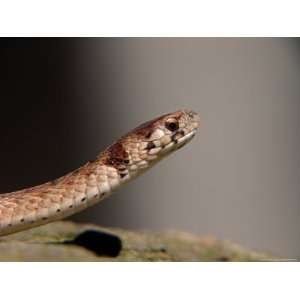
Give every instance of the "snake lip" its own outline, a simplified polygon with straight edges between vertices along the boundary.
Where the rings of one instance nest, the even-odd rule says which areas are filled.
[[[193,139],[196,133],[197,129],[194,129],[182,137],[178,139],[176,145],[177,143],[177,145],[176,149],[180,149],[181,148],[185,145],[192,139]]]
[[[183,141],[183,142],[187,142],[188,141],[194,137],[196,133],[196,129],[193,129],[192,131],[188,133],[184,136],[178,140],[179,143]]]

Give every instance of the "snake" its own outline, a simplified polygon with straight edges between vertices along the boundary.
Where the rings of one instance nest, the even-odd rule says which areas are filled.
[[[0,236],[11,234],[62,219],[78,212],[99,202],[133,179],[142,174],[164,158],[182,147],[194,137],[200,124],[199,115],[193,111],[184,109],[169,113],[142,124],[117,140],[85,165],[59,178],[40,185],[8,193],[0,194]]]

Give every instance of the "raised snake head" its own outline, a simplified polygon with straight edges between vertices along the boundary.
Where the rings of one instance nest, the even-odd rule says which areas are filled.
[[[115,167],[120,172],[120,177],[125,179],[137,174],[143,169],[145,169],[153,165],[167,155],[182,147],[193,138],[200,123],[200,119],[197,113],[189,110],[180,110],[175,112],[167,114],[147,122],[136,128],[121,138],[106,150],[100,159],[106,164]]]

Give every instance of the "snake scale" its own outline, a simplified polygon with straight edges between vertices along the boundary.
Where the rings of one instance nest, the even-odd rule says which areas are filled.
[[[78,169],[62,177],[44,184],[10,193],[0,194],[0,236],[24,230],[64,218],[82,210],[102,200],[127,182],[138,176],[169,154],[180,148],[193,138],[199,125],[199,117],[194,111],[181,110],[173,113],[166,114],[141,125],[122,137],[98,155],[95,160],[89,162]]]

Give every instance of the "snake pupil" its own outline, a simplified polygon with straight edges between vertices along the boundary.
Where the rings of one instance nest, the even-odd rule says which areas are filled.
[[[178,129],[179,127],[179,125],[177,121],[170,121],[165,123],[167,124],[165,125],[167,129],[173,132],[174,131]]]

